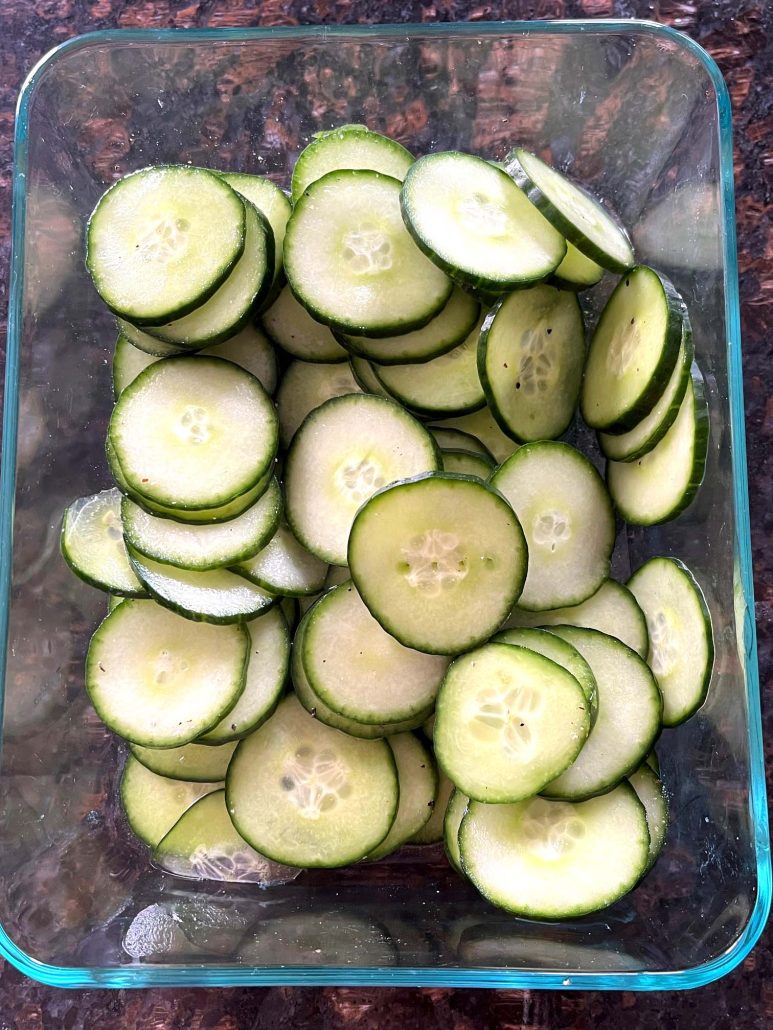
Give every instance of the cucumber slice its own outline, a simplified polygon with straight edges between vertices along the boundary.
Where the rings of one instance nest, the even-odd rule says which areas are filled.
[[[415,735],[410,732],[391,736],[387,741],[396,765],[399,788],[399,802],[395,819],[386,837],[368,856],[368,860],[377,860],[393,852],[406,842],[426,824],[431,816],[437,789],[437,773],[434,761],[428,751]]]
[[[454,791],[454,786],[441,770],[438,770],[438,785],[431,816],[421,829],[410,838],[407,843],[415,845],[426,846],[441,842],[443,838],[445,816],[450,799]]]
[[[393,399],[391,394],[386,390],[379,380],[370,362],[364,358],[355,355],[351,355],[350,364],[353,376],[363,392]]]
[[[646,763],[655,774],[659,777],[660,775],[660,764],[658,756],[654,748],[647,756],[645,760]]]
[[[628,522],[637,525],[652,525],[672,520],[690,505],[703,482],[708,451],[710,422],[703,378],[695,362],[691,371],[691,379],[674,423],[662,439],[651,451],[632,462],[608,462],[606,474],[608,488],[617,509]]]
[[[668,726],[678,725],[697,711],[705,701],[713,672],[714,650],[712,620],[703,592],[689,569],[676,558],[651,558],[629,579],[629,588],[643,610],[649,632],[649,651],[647,659],[663,695],[664,704],[663,723]]]
[[[218,524],[183,524],[147,513],[126,496],[121,503],[121,516],[125,539],[136,552],[162,563],[189,570],[209,570],[235,564],[255,554],[268,543],[279,525],[282,504],[280,487],[274,478],[265,493],[246,512],[227,522]]]
[[[309,551],[331,564],[347,565],[347,543],[355,515],[365,501],[385,485],[439,467],[439,455],[431,437],[417,421],[396,404],[384,398],[359,394],[332,399],[310,414],[295,437],[286,461],[285,478],[287,518],[296,536]]]
[[[664,847],[668,831],[669,811],[668,798],[663,784],[656,774],[645,761],[628,780],[645,810],[650,841],[649,857],[645,873],[653,867]]]
[[[132,755],[138,762],[157,775],[168,779],[195,782],[224,781],[230,760],[236,747],[236,741],[219,746],[206,746],[200,743],[188,743],[181,746],[168,748],[147,747],[132,743],[129,745]]]
[[[340,362],[346,360],[348,353],[335,338],[329,327],[314,320],[306,310],[294,296],[289,286],[285,285],[274,302],[261,316],[262,325],[273,341],[287,353],[304,361],[322,363]]]
[[[420,363],[431,360],[453,349],[464,341],[479,320],[479,305],[472,296],[456,286],[442,310],[422,328],[396,336],[377,339],[363,336],[342,335],[342,340],[348,350],[355,354],[381,365]]]
[[[341,169],[369,169],[402,181],[413,160],[412,155],[396,141],[372,131],[363,125],[345,125],[333,130],[315,134],[315,138],[300,154],[293,170],[291,192],[294,205],[311,184],[330,172]]]
[[[556,269],[566,254],[566,242],[530,203],[505,172],[480,158],[456,152],[429,154],[414,163],[406,176],[401,195],[402,212],[407,226],[419,247],[460,284],[495,293],[504,293],[544,278]]]
[[[448,664],[445,658],[426,654],[406,648],[386,632],[371,615],[352,584],[348,582],[334,588],[325,594],[310,612],[305,628],[301,655],[305,672],[312,690],[328,707],[350,719],[367,724],[405,721],[425,712],[433,704]]]
[[[182,317],[205,302],[228,277],[245,248],[246,208],[237,194],[215,175],[201,169],[178,166],[159,166],[143,169],[123,177],[102,195],[88,222],[86,237],[86,264],[101,298],[116,314],[141,325]]]
[[[590,728],[589,706],[578,681],[562,667],[532,650],[503,643],[490,643],[456,659],[449,667],[438,696],[433,741],[437,761],[454,784],[471,798],[490,803],[512,803],[537,794],[572,764],[586,741]]]
[[[62,555],[73,572],[85,582],[109,593],[133,597],[147,596],[144,588],[132,568],[123,538],[121,524],[121,492],[114,488],[74,500],[64,512],[60,542]]]
[[[626,782],[605,796],[574,804],[535,798],[512,805],[487,805],[472,801],[459,829],[461,861],[467,876],[487,900],[513,914],[532,919],[569,920],[609,906],[634,887],[647,867],[650,845],[645,812],[634,791]]]
[[[438,425],[429,425],[428,429],[442,450],[471,452],[479,455],[490,462],[494,462],[493,456],[486,446],[476,437],[469,433],[452,428]]]
[[[461,822],[467,811],[470,800],[466,795],[456,788],[451,795],[445,813],[443,827],[443,838],[446,854],[451,864],[457,872],[462,873],[461,860],[458,837]]]
[[[484,480],[488,479],[494,468],[493,462],[476,453],[462,450],[442,450],[441,454],[443,471],[453,473],[475,476]]]
[[[348,549],[348,562],[354,582],[367,607],[384,628],[406,646],[433,654],[458,654],[483,642],[500,626],[520,594],[526,576],[527,554],[525,539],[517,518],[501,494],[473,477],[429,473],[382,490],[359,509],[352,526]]]
[[[159,362],[146,369],[119,398],[110,420],[109,436],[116,457],[130,490],[155,503],[175,509],[203,509],[224,505],[255,487],[273,462],[277,446],[277,421],[273,406],[261,384],[252,376],[229,361],[210,357],[178,357]]]
[[[116,399],[131,382],[146,368],[160,359],[141,350],[131,344],[125,335],[121,334],[118,338],[115,347],[112,364],[112,378],[114,399]]]
[[[148,331],[169,344],[191,346],[215,345],[231,337],[246,325],[253,312],[260,306],[270,290],[274,271],[274,242],[271,228],[263,217],[251,204],[246,203],[246,230],[244,251],[227,279],[206,302],[183,317],[157,325],[147,326]]]
[[[255,377],[269,394],[273,394],[276,388],[278,379],[278,367],[275,351],[270,341],[264,333],[250,322],[242,330],[220,344],[204,349],[198,353],[204,356],[220,357],[230,361],[244,369]]]
[[[279,606],[286,621],[288,627],[291,632],[295,629],[300,619],[300,611],[298,599],[293,597],[285,597],[281,599]]]
[[[550,630],[574,646],[588,662],[596,679],[598,694],[598,715],[578,759],[564,773],[542,790],[543,795],[553,798],[572,800],[582,800],[608,791],[637,768],[651,749],[660,731],[663,703],[657,684],[648,666],[635,652],[615,638],[594,630],[563,626]]]
[[[505,163],[506,170],[550,223],[580,250],[586,257],[615,272],[624,272],[635,263],[632,245],[625,229],[590,193],[533,154],[520,148],[516,148],[508,154]]]
[[[281,524],[266,545],[253,557],[234,566],[233,571],[268,591],[287,596],[305,596],[317,594],[323,587],[328,567],[326,563],[307,551],[299,542],[287,526]]]
[[[271,715],[280,699],[287,678],[290,654],[290,640],[286,621],[281,611],[277,607],[257,619],[245,624],[250,637],[250,657],[246,672],[244,690],[233,708],[226,714],[218,725],[198,739],[204,744],[223,744],[243,737],[257,728]]]
[[[474,327],[463,343],[447,353],[421,364],[373,366],[378,379],[390,394],[414,411],[433,417],[445,414],[461,414],[483,407],[486,402],[477,367],[477,351],[481,325],[480,321]]]
[[[463,431],[479,439],[498,463],[502,463],[517,449],[518,445],[503,433],[487,406],[476,412],[447,419],[440,420],[430,428],[451,428]]]
[[[545,630],[528,628],[503,630],[493,637],[492,641],[528,648],[561,666],[577,680],[583,692],[590,714],[591,726],[595,720],[597,709],[597,685],[591,668],[576,648],[561,638]]]
[[[676,364],[663,393],[649,414],[632,429],[625,433],[616,435],[598,433],[600,449],[609,460],[630,462],[651,451],[673,425],[690,382],[690,374],[694,353],[692,334],[687,318],[683,323],[681,344]]]
[[[123,596],[111,595],[108,596],[107,609],[108,614],[124,600]]]
[[[577,605],[532,613],[516,606],[506,623],[506,627],[547,627],[565,625],[594,629],[617,638],[646,659],[649,645],[647,626],[644,614],[630,590],[613,580],[605,580],[597,591],[585,601]]]
[[[519,607],[538,611],[579,603],[594,594],[609,573],[610,559],[615,541],[615,521],[611,503],[602,479],[586,457],[569,445],[561,442],[546,441],[526,444],[500,466],[489,481],[508,499],[520,521],[528,544],[528,574],[519,602]]]
[[[575,294],[543,284],[508,295],[495,305],[483,323],[477,357],[479,375],[490,410],[505,433],[520,442],[554,438],[563,434],[573,419],[580,390],[585,354],[585,339],[582,313]]]
[[[344,333],[374,336],[391,336],[423,326],[445,306],[451,292],[452,282],[417,249],[400,215],[400,182],[377,172],[362,170],[332,171],[311,185],[295,206],[285,241],[285,269],[290,287],[314,318]]]
[[[169,344],[135,326],[130,322],[118,317],[117,322],[119,334],[123,336],[136,348],[147,354],[156,357],[168,357],[191,352],[196,349]]]
[[[300,871],[271,861],[258,853],[246,843],[233,826],[226,806],[224,790],[219,790],[202,798],[186,811],[155,848],[152,857],[154,864],[176,876],[204,880],[266,884],[286,883],[294,879]]]
[[[567,240],[567,253],[553,274],[554,281],[563,288],[580,291],[588,288],[600,281],[604,274],[604,268],[586,256],[571,243]]]
[[[169,779],[155,774],[130,755],[123,770],[120,787],[120,800],[131,831],[144,843],[154,848],[174,825],[187,809],[202,797],[221,787],[220,783],[195,783]]]
[[[337,867],[367,856],[386,836],[394,820],[398,803],[398,787],[394,759],[386,742],[360,740],[330,728],[310,716],[294,697],[287,697],[264,725],[239,744],[229,768],[226,784],[227,807],[237,831],[260,853],[280,862],[302,867]]]
[[[328,400],[349,394],[358,394],[364,392],[354,378],[349,362],[320,365],[295,360],[287,369],[278,390],[276,400],[282,446],[288,448],[296,432],[308,414]]]
[[[130,558],[133,569],[151,597],[161,605],[189,620],[220,624],[238,623],[255,618],[273,606],[278,598],[226,569],[216,569],[205,571],[191,571],[164,564],[130,550]]]
[[[650,413],[665,389],[677,362],[681,342],[684,304],[669,280],[648,266],[638,266],[625,275],[619,282],[602,312],[590,345],[580,399],[582,416],[590,427],[613,433],[631,430]]]
[[[324,585],[324,590],[328,590],[335,586],[337,586],[350,580],[351,576],[347,566],[329,566]]]
[[[286,232],[287,223],[292,212],[292,205],[283,190],[270,180],[261,176],[242,173],[218,173],[220,177],[258,210],[267,221],[272,231],[274,242],[274,265],[273,278],[275,283],[282,273],[284,236]]]
[[[421,730],[424,735],[429,741],[433,741],[434,732],[435,718],[434,709],[433,712],[421,725]]]
[[[127,600],[106,617],[92,637],[87,654],[85,682],[90,699],[99,716],[109,729],[130,741],[150,747],[169,748],[189,742],[214,727],[234,704],[243,690],[249,640],[242,627],[197,626],[166,611],[151,601]]]

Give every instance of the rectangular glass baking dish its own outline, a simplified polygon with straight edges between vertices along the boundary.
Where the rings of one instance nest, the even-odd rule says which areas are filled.
[[[753,610],[742,387],[729,96],[716,65],[696,43],[661,25],[628,21],[101,32],[68,41],[39,62],[22,89],[16,128],[12,276],[0,494],[0,643],[7,645],[0,782],[0,953],[33,978],[61,986],[340,984],[656,989],[697,987],[737,966],[755,943],[768,915],[771,883]],[[451,872],[438,849],[405,851],[395,859],[333,872],[308,872],[291,884],[269,890],[177,882],[152,868],[123,828],[113,792],[121,750],[86,703],[81,672],[89,633],[104,611],[104,599],[68,573],[57,547],[61,509],[75,496],[109,484],[103,446],[110,405],[110,358],[116,330],[83,271],[83,223],[105,185],[129,170],[160,161],[185,162],[273,175],[282,184],[311,132],[359,120],[396,137],[416,153],[458,147],[500,159],[514,143],[542,149],[605,197],[631,226],[639,257],[669,273],[688,301],[710,398],[712,438],[706,481],[695,504],[676,522],[622,537],[614,564],[621,577],[654,552],[684,557],[705,585],[715,622],[717,662],[708,702],[694,720],[664,734],[659,747],[674,819],[666,851],[645,884],[606,912],[569,923],[540,925],[493,910]]]

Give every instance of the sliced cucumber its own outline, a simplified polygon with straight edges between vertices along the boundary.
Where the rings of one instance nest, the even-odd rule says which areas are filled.
[[[606,476],[610,493],[617,508],[627,522],[637,525],[653,525],[673,519],[689,506],[700,488],[704,476],[708,451],[710,421],[702,374],[694,362],[691,372],[691,379],[674,423],[658,444],[652,450],[631,462],[608,462]]]
[[[382,385],[377,376],[371,363],[366,359],[353,354],[350,358],[350,364],[353,376],[363,392],[394,399]]]
[[[251,375],[229,361],[210,357],[182,357],[166,359],[147,368],[120,396],[110,420],[109,437],[122,472],[131,490],[155,503],[175,509],[202,509],[225,505],[257,485],[272,463],[277,449],[277,421],[273,405],[260,383]]]
[[[667,796],[663,784],[656,774],[645,761],[628,779],[645,810],[650,840],[649,857],[646,872],[655,864],[665,844],[668,828],[669,809]]]
[[[391,400],[360,394],[331,399],[310,414],[295,437],[287,459],[285,474],[287,518],[298,539],[314,554],[332,564],[347,564],[347,544],[354,517],[361,505],[376,491],[393,482],[439,467],[439,455],[430,434],[412,417]]]
[[[651,558],[629,579],[629,588],[643,610],[649,632],[649,646],[648,661],[663,695],[664,704],[663,723],[668,726],[678,725],[697,711],[705,701],[713,671],[714,651],[712,620],[703,592],[689,569],[679,560],[671,558]]]
[[[113,488],[74,501],[65,509],[60,541],[62,555],[74,573],[89,584],[107,592],[123,596],[140,597],[146,596],[145,590],[132,568],[123,538],[121,524],[121,492]]]
[[[298,599],[293,597],[285,597],[281,599],[279,606],[284,616],[288,627],[291,632],[295,629],[300,619],[300,611]]]
[[[588,662],[596,680],[598,692],[598,714],[587,740],[576,761],[559,777],[543,789],[542,793],[551,798],[581,800],[608,791],[637,768],[651,749],[660,731],[663,701],[653,675],[643,660],[632,650],[615,638],[594,630],[563,626],[550,630],[573,645]]]
[[[427,427],[439,446],[443,450],[474,452],[490,462],[494,462],[493,456],[486,446],[476,437],[469,433],[449,427],[432,425]]]
[[[350,364],[346,362],[323,364],[314,364],[302,361],[294,361],[286,370],[278,390],[276,399],[282,447],[288,448],[296,432],[309,413],[331,398],[364,392],[353,376]]]
[[[116,399],[131,382],[146,368],[161,358],[149,354],[131,344],[126,336],[122,334],[117,339],[112,362],[112,377],[114,398]]]
[[[291,191],[293,204],[297,203],[301,196],[311,184],[330,172],[341,169],[369,169],[402,181],[413,160],[412,155],[396,141],[372,131],[363,125],[346,125],[333,130],[315,134],[315,138],[300,154],[293,170]]]
[[[462,450],[442,450],[441,454],[443,470],[447,472],[475,476],[485,480],[490,476],[494,468],[493,462],[485,458],[480,454]]]
[[[460,430],[472,435],[480,440],[497,462],[501,463],[517,449],[518,445],[503,433],[487,406],[476,412],[447,419],[440,420],[431,428],[450,428]]]
[[[461,344],[452,350],[422,364],[373,366],[378,379],[390,394],[414,411],[432,417],[453,414],[458,415],[481,408],[486,402],[477,367],[477,351],[481,325],[479,321]]]
[[[445,658],[426,654],[406,648],[386,632],[371,615],[352,584],[348,582],[334,588],[325,594],[309,613],[303,637],[302,662],[312,690],[331,709],[355,721],[381,724],[409,720],[424,712],[433,704],[448,664]]]
[[[422,327],[445,306],[451,291],[451,281],[420,251],[405,228],[400,212],[400,183],[395,179],[370,170],[346,170],[330,172],[312,184],[295,205],[285,240],[285,269],[290,287],[314,318],[342,332],[357,335],[390,336]]]
[[[491,641],[508,644],[530,649],[561,666],[577,680],[584,694],[589,710],[592,725],[595,720],[597,709],[597,685],[591,668],[576,648],[558,636],[545,630],[533,628],[515,628],[502,631],[494,636]]]
[[[520,148],[516,148],[508,154],[505,163],[506,169],[532,202],[558,231],[579,249],[586,257],[615,272],[624,272],[634,264],[635,260],[632,246],[626,230],[590,193],[533,154]]]
[[[390,854],[422,829],[431,816],[437,789],[438,778],[434,760],[419,739],[412,732],[391,736],[387,742],[392,752],[396,765],[399,788],[399,802],[395,819],[386,837],[368,856],[368,860],[375,860]]]
[[[579,603],[594,593],[608,575],[610,559],[615,541],[615,522],[612,507],[602,479],[587,458],[568,444],[552,441],[526,444],[500,466],[491,478],[490,483],[508,499],[520,521],[528,544],[529,568],[518,606],[532,610],[541,610]]]
[[[422,846],[437,844],[443,840],[445,816],[450,799],[454,791],[454,784],[439,770],[437,791],[432,808],[432,813],[429,819],[420,830],[411,837],[407,843]]]
[[[384,628],[406,646],[436,654],[457,654],[485,641],[501,624],[520,595],[526,575],[527,551],[521,526],[504,497],[478,479],[444,473],[419,476],[380,491],[358,510],[349,536],[348,563],[354,583],[371,612]]]
[[[170,748],[191,741],[215,726],[243,692],[249,640],[242,627],[196,626],[147,600],[127,600],[107,616],[92,637],[86,661],[86,688],[96,712],[109,729],[130,741],[150,747]]]
[[[512,805],[489,805],[471,802],[459,830],[460,854],[465,873],[488,901],[514,914],[530,919],[568,920],[607,907],[634,887],[647,867],[649,852],[649,836],[644,808],[627,782],[605,796],[574,804],[534,798]]]
[[[428,154],[414,163],[406,176],[401,195],[401,205],[406,225],[421,249],[460,284],[495,293],[504,293],[544,278],[556,269],[566,254],[566,242],[529,202],[504,171],[477,157],[457,152]]]
[[[553,274],[553,278],[561,287],[576,290],[584,290],[596,284],[604,276],[604,268],[586,256],[571,243],[567,240],[567,253]]]
[[[505,625],[509,627],[545,627],[567,625],[593,629],[617,638],[646,659],[649,643],[645,617],[634,596],[629,589],[613,580],[605,580],[597,591],[585,601],[577,605],[532,613],[516,606]]]
[[[122,806],[132,832],[145,844],[155,847],[188,808],[202,797],[221,787],[220,783],[198,783],[169,779],[158,775],[148,769],[130,755],[125,765],[121,779],[120,796]]]
[[[660,776],[660,764],[658,756],[654,749],[646,756],[645,762],[658,777]]]
[[[424,735],[429,741],[433,740],[435,720],[434,709],[432,713],[422,724],[420,729]]]
[[[281,275],[283,262],[283,246],[287,223],[292,212],[292,205],[283,190],[270,180],[262,176],[239,173],[218,173],[226,182],[261,213],[268,223],[272,231],[274,243],[274,269],[273,276],[275,283]]]
[[[542,284],[509,295],[496,304],[483,322],[478,350],[478,371],[490,409],[505,433],[517,440],[526,441],[556,438],[566,430],[574,416],[580,389],[585,355],[585,339],[582,313],[575,294]]]
[[[537,794],[575,761],[590,731],[589,706],[579,682],[564,668],[528,648],[501,643],[490,643],[456,659],[449,668],[438,695],[433,740],[437,760],[451,781],[471,798],[491,803],[512,803]]]
[[[117,322],[120,335],[125,337],[134,347],[149,355],[156,357],[167,357],[191,352],[196,349],[169,344],[146,332],[124,319],[118,317]]]
[[[208,746],[198,743],[191,743],[169,748],[147,747],[132,743],[129,746],[133,757],[140,763],[159,776],[170,779],[191,782],[224,781],[230,760],[236,747],[236,741],[219,746]]]
[[[648,266],[638,266],[623,276],[605,306],[591,341],[580,398],[582,415],[589,427],[613,433],[621,433],[632,429],[650,413],[665,389],[677,362],[681,342],[684,304],[668,279]]]
[[[289,354],[304,361],[321,363],[340,362],[346,360],[348,353],[335,338],[329,327],[318,322],[312,317],[294,296],[289,286],[285,285],[274,302],[261,316],[263,327],[276,344]]]
[[[268,591],[287,596],[306,596],[316,594],[322,589],[328,569],[327,563],[322,561],[303,547],[286,525],[280,525],[272,537],[258,553],[234,566],[233,571]]]
[[[121,503],[121,516],[125,538],[133,549],[143,555],[162,563],[190,570],[206,570],[220,568],[246,560],[266,546],[279,525],[282,502],[279,484],[273,479],[267,490],[246,512],[224,523],[184,525],[169,519],[150,515],[126,496]]]
[[[112,594],[108,596],[107,609],[108,614],[124,600],[122,596],[112,595]]]
[[[273,394],[276,388],[278,379],[278,367],[275,351],[270,341],[264,333],[252,323],[248,323],[242,330],[216,346],[209,347],[199,352],[203,356],[219,357],[230,361],[246,370],[255,377],[269,394]]]
[[[333,587],[349,581],[351,577],[349,570],[347,566],[337,566],[333,565],[328,567],[324,585],[324,590],[328,590]]]
[[[393,753],[385,742],[360,740],[330,728],[310,716],[294,697],[287,697],[268,721],[238,746],[228,772],[226,789],[228,811],[238,832],[260,853],[280,862],[303,867],[336,867],[367,856],[385,838],[395,818],[398,802],[398,786]]]
[[[217,176],[201,169],[178,166],[159,166],[143,169],[122,178],[102,195],[88,222],[86,262],[100,296],[115,313],[138,324],[156,324],[167,319],[180,318],[205,302],[228,277],[245,248],[245,206],[237,194]]]
[[[461,822],[467,811],[470,799],[456,788],[449,799],[444,818],[443,829],[443,837],[446,854],[451,864],[458,872],[462,873],[461,860],[458,837]]]

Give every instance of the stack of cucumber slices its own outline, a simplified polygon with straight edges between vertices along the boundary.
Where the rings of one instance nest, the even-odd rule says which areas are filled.
[[[119,320],[106,455],[114,486],[71,503],[63,516],[62,553],[78,577],[112,595],[86,656],[86,690],[100,718],[129,746],[118,789],[128,825],[162,868],[177,876],[281,883],[305,869],[379,860],[404,845],[444,843],[450,863],[491,902],[525,918],[564,919],[604,908],[633,888],[653,865],[667,838],[668,807],[654,746],[662,731],[694,715],[706,697],[713,666],[713,628],[702,589],[678,557],[652,557],[624,584],[609,578],[619,519],[644,527],[674,518],[693,500],[704,475],[708,436],[707,404],[685,305],[673,283],[655,269],[637,264],[626,231],[595,197],[533,154],[515,148],[501,164],[454,151],[415,158],[399,144],[362,126],[350,125],[316,136],[297,161],[288,194],[263,177],[163,165],[129,174],[105,192],[88,222],[87,261],[96,289]],[[586,346],[586,324],[578,294],[611,273],[620,276]],[[564,438],[579,411],[601,448],[584,454]]]

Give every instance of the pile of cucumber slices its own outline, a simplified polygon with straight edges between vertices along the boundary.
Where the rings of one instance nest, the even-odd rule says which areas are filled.
[[[129,745],[119,790],[128,824],[158,865],[179,876],[266,883],[287,880],[304,869],[380,859],[406,844],[444,843],[451,864],[491,902],[521,916],[558,920],[601,909],[634,887],[655,861],[666,839],[669,811],[653,747],[661,732],[691,717],[705,700],[713,665],[712,626],[703,592],[677,557],[653,557],[623,585],[609,577],[619,518],[644,527],[674,518],[693,500],[704,474],[708,441],[707,405],[685,304],[667,277],[636,262],[627,233],[603,205],[539,157],[515,148],[501,164],[463,153],[432,153],[415,160],[401,145],[360,125],[317,135],[296,162],[289,195],[263,177],[161,165],[127,175],[104,193],[87,224],[87,264],[96,288],[119,322],[106,457],[115,487],[73,502],[64,513],[61,551],[78,576],[110,594],[109,612],[93,634],[86,662],[85,687],[100,719]],[[612,273],[619,277],[587,345],[585,318],[578,294]],[[586,454],[562,439],[579,410],[601,450]]]

